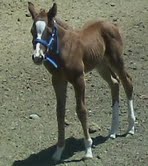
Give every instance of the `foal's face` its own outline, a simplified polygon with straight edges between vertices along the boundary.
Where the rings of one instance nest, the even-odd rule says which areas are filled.
[[[44,61],[46,50],[47,52],[47,48],[41,44],[40,43],[36,43],[36,39],[41,39],[45,41],[47,41],[49,38],[52,32],[52,30],[54,26],[54,22],[53,18],[56,16],[57,10],[57,5],[54,3],[52,8],[51,8],[47,14],[45,11],[46,10],[40,10],[40,11],[38,14],[36,11],[33,4],[29,2],[28,4],[28,8],[33,19],[33,24],[31,30],[32,38],[33,36],[32,42],[34,51],[32,56],[32,60],[33,60],[35,64],[42,64],[43,59]]]

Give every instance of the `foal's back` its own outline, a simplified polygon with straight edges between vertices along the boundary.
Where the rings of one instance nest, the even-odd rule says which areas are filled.
[[[121,58],[123,44],[122,43],[122,38],[118,28],[115,24],[109,22],[103,21],[97,21],[85,26],[84,27],[79,33],[81,40],[83,44],[84,49],[84,53],[83,58],[86,70],[87,71],[92,70],[96,65],[105,61],[108,63],[113,63],[110,61],[115,61],[112,59],[117,59]]]

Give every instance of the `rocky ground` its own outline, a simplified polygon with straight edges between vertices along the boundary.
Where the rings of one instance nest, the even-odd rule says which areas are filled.
[[[57,0],[58,8],[58,16],[77,29],[89,20],[101,18],[115,22],[119,24],[123,32],[125,45],[124,52],[124,58],[127,69],[133,78],[134,84],[134,106],[136,114],[136,132],[134,136],[125,137],[121,136],[114,140],[110,140],[106,139],[110,127],[111,119],[111,104],[110,91],[107,85],[98,74],[94,71],[86,75],[87,89],[87,106],[89,113],[89,125],[97,130],[91,135],[94,142],[93,149],[94,159],[84,161],[80,159],[84,156],[83,136],[80,124],[75,113],[75,103],[73,90],[70,84],[68,88],[67,106],[66,121],[67,119],[66,131],[66,147],[63,157],[63,161],[56,165],[79,166],[97,166],[147,166],[148,160],[148,91],[148,6],[148,0],[86,0]],[[35,66],[31,59],[32,50],[31,41],[30,29],[32,22],[31,18],[26,17],[27,12],[27,0],[0,0],[0,166],[46,166],[53,165],[51,159],[57,139],[57,127],[55,109],[55,97],[51,83],[51,77],[43,66]],[[127,108],[125,96],[121,86],[121,92],[120,133],[124,135],[127,125]],[[33,0],[37,7],[40,6],[48,10],[52,3],[51,0]]]

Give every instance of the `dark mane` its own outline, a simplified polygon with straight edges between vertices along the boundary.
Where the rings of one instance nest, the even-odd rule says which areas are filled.
[[[66,23],[67,22],[60,20],[62,19],[56,18],[55,19],[56,23],[60,26],[66,30],[69,29],[74,29]]]

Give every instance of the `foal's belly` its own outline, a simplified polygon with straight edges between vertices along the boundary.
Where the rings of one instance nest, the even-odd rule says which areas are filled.
[[[86,73],[94,69],[94,67],[95,69],[97,65],[98,67],[99,63],[100,65],[103,60],[104,59],[103,56],[98,55],[96,56],[88,55],[90,56],[86,56],[83,58],[84,68],[85,73]]]

